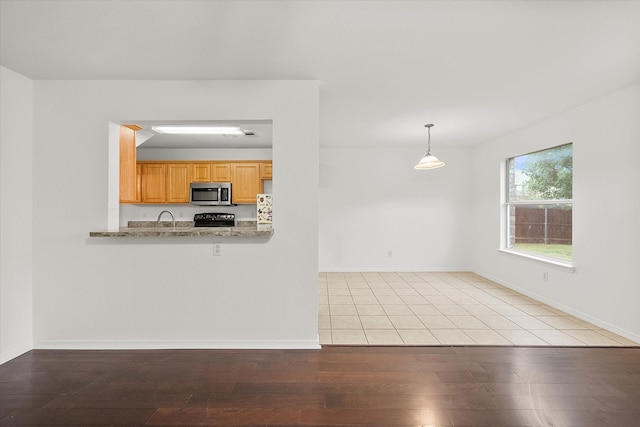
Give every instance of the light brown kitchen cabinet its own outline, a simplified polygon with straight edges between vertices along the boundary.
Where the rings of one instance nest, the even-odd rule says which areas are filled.
[[[231,182],[231,165],[227,162],[192,162],[192,182]]]
[[[138,163],[136,165],[136,192],[135,203],[141,203],[142,185],[142,165]]]
[[[120,125],[119,147],[120,151],[119,174],[119,181],[120,203],[137,203],[137,197],[136,153],[136,132],[132,127]]]
[[[263,162],[264,163],[260,163],[260,179],[263,180],[271,180],[272,178],[272,163],[270,162],[267,163]]]
[[[216,162],[211,164],[212,172],[212,182],[231,182],[231,163],[220,163]]]
[[[166,163],[142,163],[141,168],[141,203],[166,203]]]
[[[232,182],[232,204],[256,204],[256,195],[263,192],[263,184],[265,179],[271,179],[271,161],[139,161],[136,165],[137,170],[132,201],[126,203],[159,204],[189,204],[190,182]]]
[[[192,173],[191,182],[212,182],[211,165],[212,164],[204,162],[202,163],[199,162],[192,165]]]
[[[189,196],[191,177],[191,169],[192,165],[188,163],[167,163],[165,172],[166,174],[166,203],[189,203]]]
[[[256,196],[260,191],[261,184],[260,175],[260,163],[253,163],[247,162],[245,163],[231,163],[232,200],[232,203],[237,204],[256,204]]]

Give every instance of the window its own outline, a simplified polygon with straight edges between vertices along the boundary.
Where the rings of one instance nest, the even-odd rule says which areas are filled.
[[[507,237],[506,244],[507,248],[514,251],[571,263],[572,259],[572,143],[507,159],[507,192],[506,199]]]

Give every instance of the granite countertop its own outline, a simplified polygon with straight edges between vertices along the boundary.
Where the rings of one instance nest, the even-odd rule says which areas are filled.
[[[248,221],[238,220],[235,227],[195,227],[193,221],[176,221],[174,230],[171,221],[162,221],[159,223],[155,221],[128,221],[128,227],[123,227],[116,231],[90,231],[90,237],[186,237],[209,236],[233,236],[248,237],[273,236],[273,229],[270,224],[266,225],[260,224],[259,226],[256,221]]]

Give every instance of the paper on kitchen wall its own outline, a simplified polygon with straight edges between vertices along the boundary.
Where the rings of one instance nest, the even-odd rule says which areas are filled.
[[[257,194],[257,224],[272,224],[272,205],[273,207],[272,198],[272,194]]]

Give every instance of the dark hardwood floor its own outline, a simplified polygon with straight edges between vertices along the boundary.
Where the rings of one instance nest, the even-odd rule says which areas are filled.
[[[640,426],[640,348],[466,347],[360,347],[324,347],[320,350],[182,350],[148,351],[31,351],[0,366],[0,425],[61,426],[109,425],[114,426],[276,425],[477,426]]]

